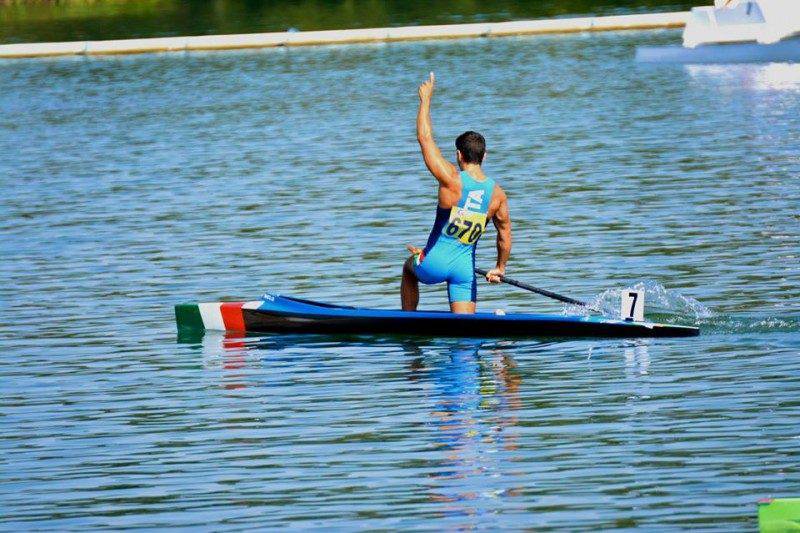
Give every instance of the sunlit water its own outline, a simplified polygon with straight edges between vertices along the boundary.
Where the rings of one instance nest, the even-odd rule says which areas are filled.
[[[166,527],[496,528],[500,527],[753,529],[758,498],[800,494],[800,155],[800,65],[638,67],[631,61],[636,44],[676,42],[678,33],[667,32],[336,47],[227,53],[7,62],[0,64],[0,298],[1,528]],[[484,132],[490,144],[486,170],[509,190],[515,245],[508,275],[613,309],[619,289],[640,284],[648,290],[649,316],[701,326],[699,338],[646,341],[449,340],[358,337],[271,336],[238,338],[213,334],[177,342],[172,305],[186,300],[250,299],[268,290],[341,303],[395,308],[405,243],[423,244],[434,215],[435,184],[424,170],[413,135],[417,83],[433,68],[440,82],[434,105],[435,133],[449,156],[453,137],[468,127]],[[562,312],[561,305],[512,288],[480,286],[481,308]],[[423,307],[444,308],[444,289],[425,288]],[[479,264],[492,266],[492,232],[479,248]]]

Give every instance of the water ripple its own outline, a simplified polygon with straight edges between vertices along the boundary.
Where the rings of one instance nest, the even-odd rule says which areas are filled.
[[[3,529],[154,528],[365,528],[754,529],[757,499],[799,493],[800,405],[799,163],[797,153],[800,110],[794,66],[739,66],[717,69],[634,67],[631,57],[636,44],[671,42],[676,32],[481,40],[304,49],[1,63],[0,85],[0,254],[0,354]],[[175,338],[172,304],[187,300],[251,299],[267,290],[359,305],[396,307],[405,242],[422,243],[433,219],[434,185],[422,166],[413,134],[417,81],[433,67],[440,83],[433,116],[444,151],[452,156],[451,139],[468,127],[485,132],[490,144],[487,170],[509,190],[516,239],[509,275],[596,303],[614,312],[620,288],[644,284],[652,318],[699,324],[705,333],[695,340],[565,342],[285,336]],[[482,308],[562,312],[560,305],[514,289],[480,285]],[[446,306],[442,288],[423,289],[424,307]],[[491,233],[478,252],[481,265],[492,263]]]

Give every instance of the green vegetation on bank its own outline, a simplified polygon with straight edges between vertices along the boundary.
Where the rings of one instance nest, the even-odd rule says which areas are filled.
[[[281,31],[293,28],[304,30],[337,29],[427,24],[446,24],[487,21],[499,21],[592,14],[598,15],[681,10],[689,8],[693,3],[656,0],[547,0],[540,2],[520,0],[298,0],[280,0],[257,2],[246,0],[60,0],[0,0],[0,43],[118,39],[189,35],[224,34]]]

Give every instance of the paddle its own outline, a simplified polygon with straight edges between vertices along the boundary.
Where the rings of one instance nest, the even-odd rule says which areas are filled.
[[[597,310],[585,302],[561,295],[554,292],[539,288],[504,276],[500,276],[500,281],[504,283],[536,293],[565,303],[583,306],[593,310]],[[475,268],[475,272],[485,277],[489,271],[479,268]]]

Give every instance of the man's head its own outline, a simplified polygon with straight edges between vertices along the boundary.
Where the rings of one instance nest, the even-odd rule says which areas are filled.
[[[457,151],[458,164],[462,167],[467,164],[476,164],[480,165],[483,161],[486,150],[486,145],[484,137],[479,133],[472,131],[468,131],[457,137],[455,144]]]

